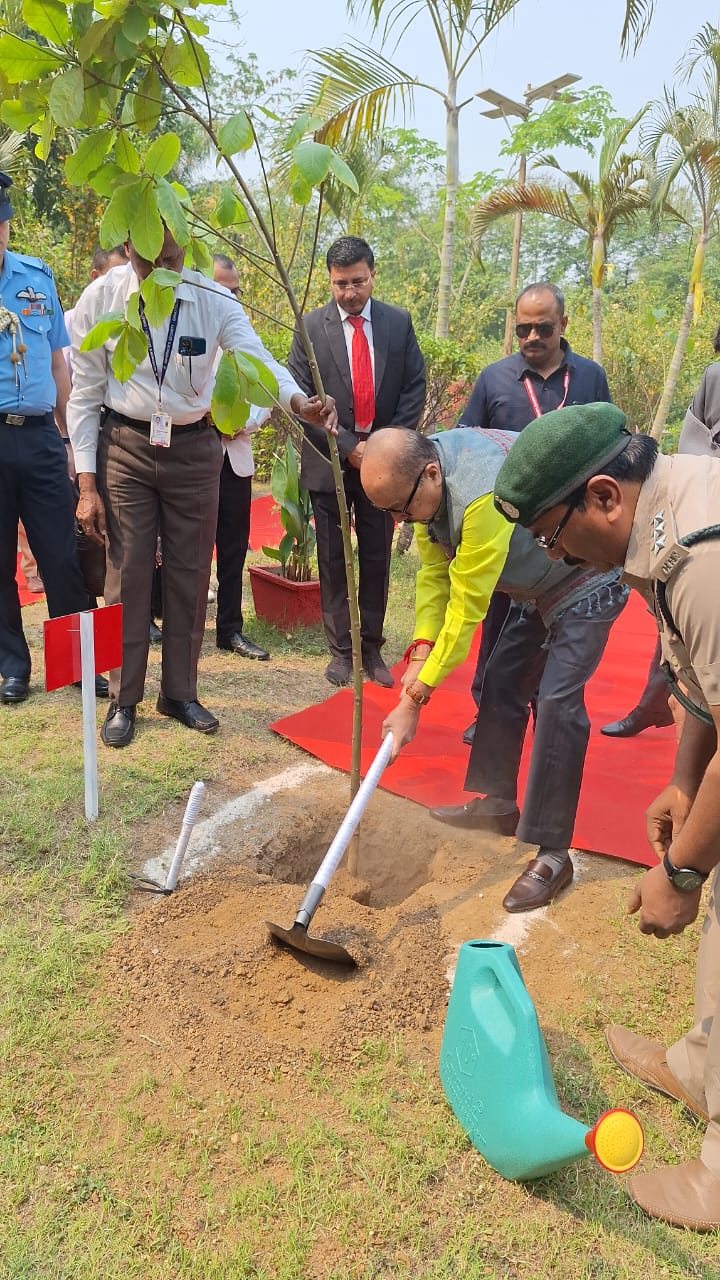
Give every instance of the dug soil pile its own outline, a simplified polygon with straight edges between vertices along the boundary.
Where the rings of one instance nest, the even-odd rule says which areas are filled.
[[[405,1052],[432,1069],[437,1060],[454,962],[460,943],[471,938],[499,938],[516,944],[527,984],[540,1012],[573,1004],[584,998],[576,974],[588,971],[600,984],[607,978],[606,916],[621,910],[634,869],[615,860],[585,855],[577,859],[575,885],[548,909],[528,916],[508,917],[501,908],[502,897],[530,854],[513,840],[446,828],[432,820],[423,808],[381,792],[374,793],[362,826],[358,881],[341,868],[313,920],[310,932],[342,943],[359,963],[355,970],[312,959],[272,943],[264,923],[268,919],[290,927],[305,890],[338,827],[348,801],[347,779],[324,771],[301,790],[276,795],[254,815],[222,828],[211,865],[166,898],[138,896],[131,927],[108,957],[107,985],[118,996],[118,1034],[125,1071],[149,1072],[167,1082],[183,1078],[195,1094],[247,1094],[269,1079],[295,1088],[315,1064],[350,1065],[370,1042],[402,1043]],[[166,831],[179,828],[173,815]]]

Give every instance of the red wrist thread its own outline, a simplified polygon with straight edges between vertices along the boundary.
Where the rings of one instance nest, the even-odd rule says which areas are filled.
[[[420,638],[413,641],[408,647],[403,655],[406,665],[408,664],[417,647],[421,645],[428,645],[430,649],[434,648],[434,642],[426,639],[420,639]]]

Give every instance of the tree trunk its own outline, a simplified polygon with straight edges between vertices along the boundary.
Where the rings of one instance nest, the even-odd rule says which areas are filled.
[[[458,110],[455,104],[456,84],[452,78],[448,85],[448,95],[446,99],[446,191],[442,241],[435,336],[441,338],[448,338],[454,251],[457,189],[459,181],[459,143]]]
[[[523,217],[522,210],[518,209],[515,215],[512,246],[509,285],[510,304],[507,310],[503,348],[503,356],[507,357],[512,353],[514,332],[515,310],[519,269],[519,261],[522,233],[522,223]],[[523,187],[526,181],[527,167],[527,159],[525,154],[521,154],[519,162],[518,184]]]
[[[592,294],[592,340],[593,360],[600,364],[603,364],[602,319],[602,289],[599,287],[593,287]]]
[[[602,285],[605,269],[605,255],[604,230],[601,222],[593,235],[592,248],[591,270],[592,290],[592,318],[593,358],[597,363],[603,364],[602,319]]]
[[[659,441],[664,430],[681,368],[695,308],[696,292],[701,282],[709,232],[704,228],[700,234],[696,248],[690,279],[690,284],[682,319],[662,394],[651,429],[650,434],[655,440]]]

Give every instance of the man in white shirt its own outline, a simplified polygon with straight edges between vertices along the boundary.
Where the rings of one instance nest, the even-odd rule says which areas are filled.
[[[203,636],[223,451],[218,434],[208,423],[218,350],[239,350],[254,355],[275,370],[277,366],[256,335],[245,312],[229,292],[196,271],[183,268],[184,252],[166,229],[163,246],[154,263],[142,258],[128,241],[129,265],[112,270],[83,295],[75,310],[72,356],[74,383],[67,416],[81,494],[76,516],[86,533],[98,541],[107,536],[106,604],[123,603],[123,666],[110,672],[111,704],[100,735],[107,746],[124,747],[133,739],[137,704],[143,699],[149,641],[148,622],[158,532],[163,543],[163,604],[162,679],[157,710],[200,732],[214,733],[219,720],[197,701],[197,667]],[[110,364],[117,342],[111,338],[94,351],[79,350],[86,335],[103,314],[122,311],[155,266],[183,273],[182,283],[176,287],[174,312],[158,327],[145,329],[151,349],[124,384],[116,380]],[[334,406],[285,387],[279,396],[285,408],[321,425],[334,423]]]

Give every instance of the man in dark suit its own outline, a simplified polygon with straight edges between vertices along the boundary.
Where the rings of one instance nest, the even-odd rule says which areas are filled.
[[[332,243],[326,258],[333,300],[305,317],[325,391],[335,398],[339,424],[337,442],[343,470],[346,501],[357,534],[359,569],[359,598],[363,666],[367,677],[388,688],[394,682],[382,658],[383,626],[387,602],[393,523],[390,514],[373,506],[360,487],[360,465],[366,440],[372,431],[389,425],[416,429],[424,404],[426,383],[424,362],[408,311],[372,299],[375,277],[374,254],[365,240],[348,235]],[[305,424],[300,470],[302,483],[310,492],[315,521],[324,628],[332,656],[325,675],[331,683],[341,686],[349,683],[352,671],[350,622],[339,514],[325,431]],[[304,392],[315,394],[307,356],[296,330],[287,366]]]

